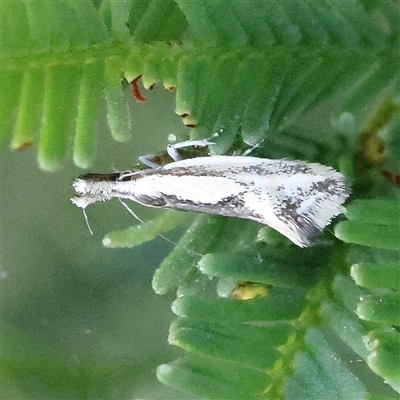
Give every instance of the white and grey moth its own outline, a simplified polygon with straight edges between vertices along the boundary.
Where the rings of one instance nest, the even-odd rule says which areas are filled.
[[[70,199],[75,205],[84,209],[90,204],[115,198],[131,200],[146,206],[168,208],[249,219],[270,226],[301,247],[309,246],[313,237],[325,227],[333,217],[345,211],[343,204],[350,192],[343,175],[330,167],[315,163],[282,159],[275,160],[244,156],[211,156],[176,161],[153,169],[135,170],[105,174],[87,174],[74,181],[73,186],[77,196]]]

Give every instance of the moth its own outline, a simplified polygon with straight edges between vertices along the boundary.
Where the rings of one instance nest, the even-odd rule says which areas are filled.
[[[86,174],[75,180],[73,186],[77,195],[70,200],[84,211],[90,204],[115,198],[131,200],[145,206],[152,207],[171,208],[184,211],[192,211],[251,220],[267,225],[281,233],[298,246],[305,247],[310,246],[315,235],[323,230],[332,218],[346,210],[342,205],[350,193],[344,176],[329,166],[285,159],[269,159],[246,156],[230,156],[217,155],[174,161],[165,165],[139,170],[133,170],[104,174]]]

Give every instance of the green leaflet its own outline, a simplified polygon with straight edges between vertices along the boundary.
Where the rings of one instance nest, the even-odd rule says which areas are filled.
[[[368,363],[372,370],[385,378],[388,383],[397,391],[399,391],[399,383],[400,377],[398,365],[398,356],[400,349],[400,337],[399,333],[396,329],[388,327],[371,331],[364,339],[365,345],[370,352],[368,359]]]
[[[133,226],[124,230],[110,232],[103,238],[103,246],[111,248],[128,248],[136,246],[148,241],[152,240],[158,236],[158,235],[171,230],[177,226],[183,221],[185,214],[172,210],[168,210],[159,217],[145,223]]]
[[[362,244],[364,245],[392,250],[400,249],[400,208],[398,200],[359,200],[349,205],[348,210],[346,214],[349,220],[342,222],[335,227],[335,233],[337,237],[346,242]]]
[[[351,270],[351,275],[357,285],[369,288],[375,288],[398,289],[400,286],[399,262],[382,261],[378,263],[361,263],[352,265]]]
[[[183,358],[178,359],[167,365],[165,364],[158,367],[157,376],[161,382],[187,393],[195,393],[197,396],[218,399],[222,398],[237,399],[251,399],[263,390],[265,384],[269,382],[268,376],[263,370],[256,368],[225,361],[213,359],[209,357],[196,355],[187,355]],[[213,389],[211,394],[210,388]]]

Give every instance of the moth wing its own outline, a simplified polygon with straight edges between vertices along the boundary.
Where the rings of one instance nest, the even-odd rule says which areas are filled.
[[[282,167],[282,163],[293,163],[292,161],[286,160],[278,160],[262,159],[253,157],[227,156],[218,155],[209,157],[201,157],[183,160],[167,164],[160,169],[169,173],[182,175],[199,176],[218,176],[239,181],[241,177],[248,175],[260,175],[264,176],[277,173]]]
[[[346,185],[344,176],[331,168],[318,164],[311,164],[301,163],[308,169],[294,174],[277,174],[265,180],[259,179],[255,180],[254,189],[243,194],[246,204],[253,204],[253,214],[259,218],[251,218],[268,225],[277,230],[302,248],[311,245],[311,239],[327,225],[333,217],[345,211],[342,205],[350,193],[349,189]]]
[[[252,157],[214,156],[178,161],[162,167],[162,174],[189,179],[181,179],[177,184],[185,183],[186,197],[191,188],[199,194],[203,189],[210,195],[207,201],[204,195],[198,194],[193,200],[198,200],[197,205],[183,204],[182,209],[188,209],[216,214],[249,219],[268,225],[280,232],[300,247],[310,246],[312,237],[323,229],[333,217],[344,211],[342,204],[348,196],[350,191],[346,185],[344,176],[328,166],[284,159],[276,160],[263,159]]]

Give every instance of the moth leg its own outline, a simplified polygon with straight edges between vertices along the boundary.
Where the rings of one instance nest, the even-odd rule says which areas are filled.
[[[167,150],[168,154],[174,161],[178,161],[182,159],[177,149],[194,146],[203,147],[214,144],[215,143],[210,141],[210,140],[219,135],[216,133],[205,139],[191,140],[189,140],[177,143],[170,145],[167,146]]]
[[[148,155],[143,155],[138,157],[139,162],[144,165],[152,169],[156,169],[160,167],[160,164],[157,163],[153,161],[157,156],[154,154],[146,154]]]
[[[259,148],[262,143],[263,143],[264,139],[262,139],[262,140],[246,150],[240,155],[242,156],[246,156],[250,154],[252,152],[257,148]]]
[[[125,171],[120,173],[120,175],[117,180],[118,181],[122,181],[132,176],[136,175],[138,171],[132,170],[128,170],[130,171]]]
[[[197,146],[201,147],[205,147],[211,144],[215,144],[212,142],[208,141],[208,139],[200,139],[198,140],[190,140],[182,142],[167,146],[167,150],[168,154],[174,161],[178,161],[182,159],[182,158],[179,153],[178,149],[186,147]]]
[[[183,159],[178,150],[187,147],[205,147],[214,143],[209,140],[218,135],[214,133],[210,138],[205,139],[191,140],[180,142],[172,145],[168,145],[166,154],[174,161],[178,161]],[[140,163],[152,169],[156,169],[165,163],[165,152],[161,152],[160,154],[150,154],[139,156],[138,159]]]

